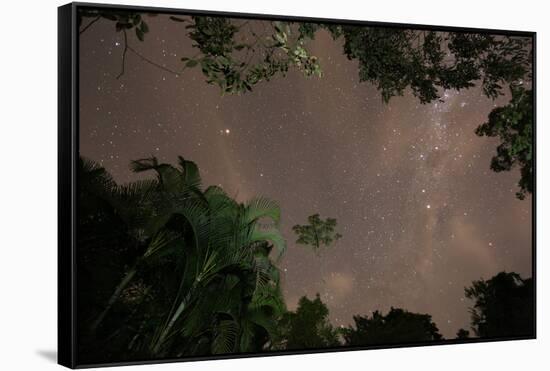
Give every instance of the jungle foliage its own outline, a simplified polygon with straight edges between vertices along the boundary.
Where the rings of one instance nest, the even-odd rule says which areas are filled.
[[[278,264],[286,249],[286,242],[280,231],[281,210],[275,201],[259,197],[244,203],[238,203],[217,186],[204,187],[196,164],[179,156],[177,166],[161,163],[154,157],[131,162],[132,171],[155,174],[150,178],[119,186],[105,169],[93,161],[81,158],[78,167],[79,190],[78,201],[77,258],[78,292],[77,296],[79,361],[83,364],[165,358],[302,349],[317,349],[341,346],[362,346],[443,340],[429,314],[413,313],[394,307],[385,316],[376,310],[371,316],[354,316],[354,326],[336,328],[329,322],[329,308],[318,295],[313,299],[302,297],[294,311],[288,310],[282,292]],[[488,281],[475,281],[465,294],[476,302],[472,310],[472,328],[479,337],[512,336],[529,336],[533,330],[533,291],[531,279],[523,279],[515,273],[501,273]],[[459,338],[468,337],[463,329]]]
[[[95,163],[81,158],[79,169],[80,190],[79,203],[80,216],[78,250],[80,330],[83,334],[82,356],[113,360],[217,354],[232,352],[255,352],[269,349],[277,331],[277,322],[286,311],[280,289],[277,262],[286,247],[279,230],[280,210],[276,202],[263,198],[256,198],[245,204],[237,203],[218,187],[202,188],[199,171],[195,163],[179,158],[179,167],[159,163],[155,157],[132,162],[132,169],[137,172],[155,172],[155,179],[140,181],[121,186],[116,184],[108,173]],[[273,228],[257,227],[258,220],[266,218],[273,220]]]

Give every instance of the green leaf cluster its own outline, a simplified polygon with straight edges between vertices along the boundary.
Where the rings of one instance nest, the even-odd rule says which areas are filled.
[[[308,217],[309,224],[303,225],[295,225],[292,229],[298,237],[295,243],[311,246],[315,252],[323,246],[327,247],[343,236],[335,231],[337,223],[336,219],[332,218],[328,218],[324,220],[321,219],[319,214],[315,214]]]
[[[236,202],[219,187],[202,188],[198,167],[192,162],[179,157],[178,166],[160,163],[155,157],[132,161],[132,171],[156,174],[155,178],[122,185],[116,184],[110,175],[96,163],[81,158],[79,167],[80,203],[78,250],[80,271],[79,288],[80,315],[87,320],[88,326],[82,325],[84,357],[89,362],[118,361],[125,358],[197,355],[258,351],[269,348],[278,331],[277,322],[286,310],[280,289],[277,262],[287,247],[279,230],[280,210],[276,202],[260,197],[245,203]],[[266,219],[273,221],[268,227],[258,221]]]
[[[520,189],[516,194],[519,199],[523,199],[533,191],[533,148],[532,144],[533,132],[533,97],[531,89],[527,89],[521,85],[511,85],[511,100],[507,105],[493,109],[490,113],[487,122],[479,126],[475,131],[478,136],[498,137],[501,141],[496,150],[496,154],[491,160],[491,169],[496,172],[509,171],[515,166],[519,166],[521,175],[518,185]]]
[[[149,28],[144,19],[145,14],[135,12],[106,10],[87,8],[80,8],[77,16],[78,26],[82,25],[84,18],[91,18],[104,19],[115,22],[115,28],[116,32],[130,30],[134,29],[136,36],[140,41],[144,41],[145,34],[149,32]],[[154,16],[154,14],[146,14],[150,16]]]

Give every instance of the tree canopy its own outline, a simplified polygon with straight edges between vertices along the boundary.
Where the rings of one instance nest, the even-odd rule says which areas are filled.
[[[257,198],[242,204],[230,198],[221,188],[214,186],[202,189],[198,166],[180,157],[178,167],[160,163],[154,158],[132,161],[132,169],[137,172],[154,172],[156,178],[118,186],[101,166],[81,158],[79,170],[80,207],[78,247],[79,285],[79,315],[86,320],[80,321],[82,359],[88,363],[151,357],[218,354],[232,352],[259,351],[269,347],[277,331],[277,322],[286,311],[279,284],[278,258],[285,252],[285,242],[278,228],[280,213],[278,205],[269,199]],[[258,220],[269,217],[274,223],[271,228],[259,227]]]
[[[360,346],[435,341],[443,339],[431,316],[392,307],[387,314],[355,315],[353,326],[336,330],[329,321],[329,308],[317,295],[313,300],[302,296],[295,311],[288,311],[282,293],[278,263],[287,246],[280,229],[281,210],[275,201],[262,197],[239,203],[217,186],[204,187],[197,164],[180,157],[176,165],[162,164],[154,157],[131,161],[132,171],[155,175],[148,179],[119,185],[103,167],[82,157],[79,162],[78,257],[79,290],[78,303],[79,317],[80,351],[85,362],[202,355],[294,349],[317,349],[341,345]],[[321,29],[342,44],[344,56],[358,63],[359,79],[377,87],[384,102],[409,91],[423,104],[443,100],[442,91],[467,89],[478,85],[490,100],[509,93],[510,102],[491,111],[486,122],[478,127],[475,134],[500,139],[490,167],[496,172],[520,168],[521,176],[517,197],[523,199],[533,192],[533,135],[532,47],[528,38],[513,36],[281,21],[263,21],[262,26],[247,20],[211,16],[169,16],[171,21],[181,24],[196,53],[181,58],[181,69],[171,70],[132,48],[131,34],[144,43],[150,31],[147,19],[155,14],[82,8],[78,14],[81,34],[102,19],[112,22],[114,31],[123,34],[123,50],[119,78],[123,77],[127,53],[133,53],[146,62],[178,76],[188,69],[199,68],[207,83],[218,86],[223,94],[246,94],[258,84],[286,74],[292,68],[308,76],[322,76],[322,64],[308,49],[308,44]],[[489,338],[533,335],[533,279],[522,279],[518,274],[502,272],[489,280],[474,281],[464,294],[475,303],[471,309],[471,327],[476,336]],[[343,237],[337,230],[337,220],[312,214],[304,225],[294,225],[297,244],[311,247],[316,253]],[[469,330],[459,329],[457,339],[470,338]],[[259,225],[263,218],[272,219],[269,229]]]
[[[336,219],[332,218],[328,218],[324,220],[321,219],[319,214],[315,214],[308,217],[309,224],[303,225],[294,225],[292,229],[298,237],[296,243],[298,244],[311,246],[314,251],[317,253],[322,246],[328,247],[334,242],[343,236],[339,233],[335,232],[335,230],[337,223]]]
[[[458,330],[456,335],[456,339],[462,339],[460,340],[468,339],[470,336],[470,332],[467,330],[462,328]]]
[[[471,309],[471,325],[474,332],[477,336],[486,338],[530,336],[534,334],[534,295],[532,278],[524,279],[518,274],[513,272],[501,272],[488,280],[482,280],[474,281],[470,287],[465,288],[465,296],[474,301],[474,305]]]
[[[531,135],[533,131],[532,69],[533,49],[531,38],[500,34],[464,32],[447,32],[406,28],[279,21],[254,22],[234,18],[211,16],[169,16],[172,21],[180,23],[197,52],[181,58],[182,69],[171,70],[138,52],[129,43],[127,32],[132,31],[141,42],[150,29],[143,17],[156,15],[131,12],[82,8],[77,16],[82,33],[101,18],[113,22],[115,31],[123,33],[124,45],[120,77],[123,73],[127,51],[138,55],[142,60],[179,76],[188,68],[199,67],[207,83],[219,86],[223,94],[239,94],[251,91],[256,84],[270,80],[278,75],[283,76],[293,67],[307,76],[322,76],[322,68],[318,59],[308,51],[308,44],[319,30],[325,30],[343,45],[343,52],[348,59],[359,61],[359,80],[376,85],[386,103],[394,96],[403,95],[407,89],[424,104],[443,99],[444,90],[461,90],[480,85],[485,96],[493,100],[511,90],[511,102],[504,107],[497,107],[490,113],[488,122],[478,127],[476,133],[481,136],[498,136],[502,141],[490,166],[495,171],[510,170],[517,165],[521,172],[517,197],[522,199],[533,190],[532,174],[533,168]]]
[[[279,258],[285,251],[286,243],[279,229],[281,211],[274,201],[259,196],[245,203],[238,203],[217,186],[203,187],[197,164],[179,157],[177,166],[160,163],[155,157],[131,161],[132,171],[153,173],[155,177],[122,185],[116,183],[108,172],[96,163],[82,158],[79,162],[79,216],[77,254],[79,289],[77,300],[78,312],[79,356],[82,362],[91,363],[166,357],[195,356],[231,353],[274,351],[289,349],[317,349],[341,346],[365,346],[440,341],[442,337],[431,316],[392,307],[386,315],[376,310],[372,315],[354,315],[354,326],[336,328],[330,323],[328,306],[317,295],[313,300],[302,296],[295,311],[288,311],[280,284]],[[502,272],[489,280],[474,281],[465,296],[475,301],[472,309],[472,328],[477,336],[488,338],[533,335],[533,279],[522,279],[518,274]],[[469,338],[468,330],[459,329],[457,339]],[[266,218],[273,220],[268,229],[258,221]],[[318,225],[318,216],[312,224]]]
[[[533,179],[533,149],[532,145],[533,131],[533,101],[532,90],[529,90],[520,85],[511,85],[511,101],[505,106],[496,108],[489,114],[488,121],[477,128],[476,134],[480,136],[498,137],[501,143],[497,146],[497,153],[492,159],[490,168],[496,172],[505,171],[509,171],[515,166],[519,166],[521,174],[520,180],[518,184],[520,189],[515,195],[520,199],[524,199],[526,195],[532,193],[534,188]]]
[[[402,344],[418,342],[434,341],[443,339],[436,325],[432,320],[431,315],[425,314],[414,313],[401,309],[392,307],[389,312],[385,315],[378,311],[373,312],[371,316],[354,316],[355,326],[346,328],[342,330],[345,344],[355,346],[390,344],[400,343]]]
[[[281,322],[284,336],[286,349],[315,349],[331,347],[340,345],[337,332],[330,323],[328,317],[329,311],[326,305],[321,300],[318,294],[312,301],[305,296],[300,299],[296,311],[286,313]]]

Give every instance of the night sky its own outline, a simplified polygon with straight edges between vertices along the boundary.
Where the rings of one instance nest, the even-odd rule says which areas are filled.
[[[531,198],[521,201],[515,198],[520,171],[495,173],[488,168],[498,140],[475,136],[474,129],[485,120],[493,106],[507,101],[505,97],[495,103],[483,96],[480,89],[444,92],[445,102],[422,105],[409,92],[384,104],[375,86],[359,82],[357,63],[346,60],[340,43],[321,30],[309,45],[310,53],[318,57],[325,76],[307,79],[298,71],[255,86],[252,92],[239,96],[222,96],[217,86],[207,85],[200,69],[189,69],[178,77],[149,64],[128,52],[124,75],[117,79],[121,67],[122,33],[115,33],[113,21],[100,20],[81,35],[80,44],[80,154],[101,163],[120,183],[142,178],[129,171],[129,161],[154,155],[164,162],[176,163],[178,154],[199,164],[204,185],[219,185],[241,202],[260,195],[279,201],[282,211],[282,227],[289,247],[280,264],[285,298],[289,309],[294,309],[300,296],[319,294],[330,310],[330,321],[337,326],[351,324],[354,314],[368,314],[377,309],[386,312],[390,306],[431,314],[444,337],[453,338],[460,327],[469,328],[469,300],[464,298],[464,287],[479,278],[489,278],[501,270],[516,271],[524,277],[531,277]],[[182,23],[173,22],[163,15],[146,19],[150,29],[143,43],[129,32],[129,44],[147,57],[174,70],[182,69],[181,57],[195,55]],[[305,224],[309,215],[316,213],[337,219],[342,238],[317,256],[311,249],[293,243],[296,238],[290,228],[295,224]]]

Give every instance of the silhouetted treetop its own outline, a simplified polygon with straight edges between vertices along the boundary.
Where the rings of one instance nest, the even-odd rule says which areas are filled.
[[[532,336],[534,332],[534,299],[533,282],[531,278],[523,279],[519,274],[512,272],[501,272],[488,280],[482,280],[474,281],[470,287],[465,288],[465,296],[474,301],[474,306],[470,309],[471,315],[471,325],[475,334],[480,337],[511,337]]]
[[[372,316],[354,316],[355,327],[346,327],[342,332],[345,340],[345,344],[355,346],[384,344],[407,343],[433,341],[443,339],[436,325],[429,314],[421,314],[409,312],[405,310],[392,307],[389,312],[385,315],[378,311],[373,312]]]
[[[329,309],[321,300],[318,293],[312,301],[305,296],[300,299],[296,311],[286,313],[283,317],[280,323],[285,341],[285,345],[286,349],[304,349],[325,348],[340,345],[338,338],[338,332],[333,328],[328,319],[329,313]]]
[[[492,159],[490,168],[496,172],[509,171],[516,165],[520,168],[521,176],[518,184],[520,189],[515,195],[520,199],[524,199],[526,195],[533,192],[533,149],[532,145],[533,129],[533,98],[532,91],[520,85],[511,85],[511,101],[505,106],[496,108],[489,114],[488,121],[477,128],[476,134],[480,136],[498,137],[501,143],[497,146],[497,153]]]
[[[324,246],[328,247],[335,241],[341,238],[341,234],[336,232],[335,230],[337,223],[336,219],[332,218],[327,218],[326,220],[322,220],[319,214],[315,214],[308,217],[309,224],[303,225],[293,225],[292,230],[299,236],[295,243],[311,246],[313,250],[317,252],[320,247]]]
[[[456,335],[456,339],[468,339],[470,336],[469,337],[470,333],[469,331],[462,328],[458,330]]]

